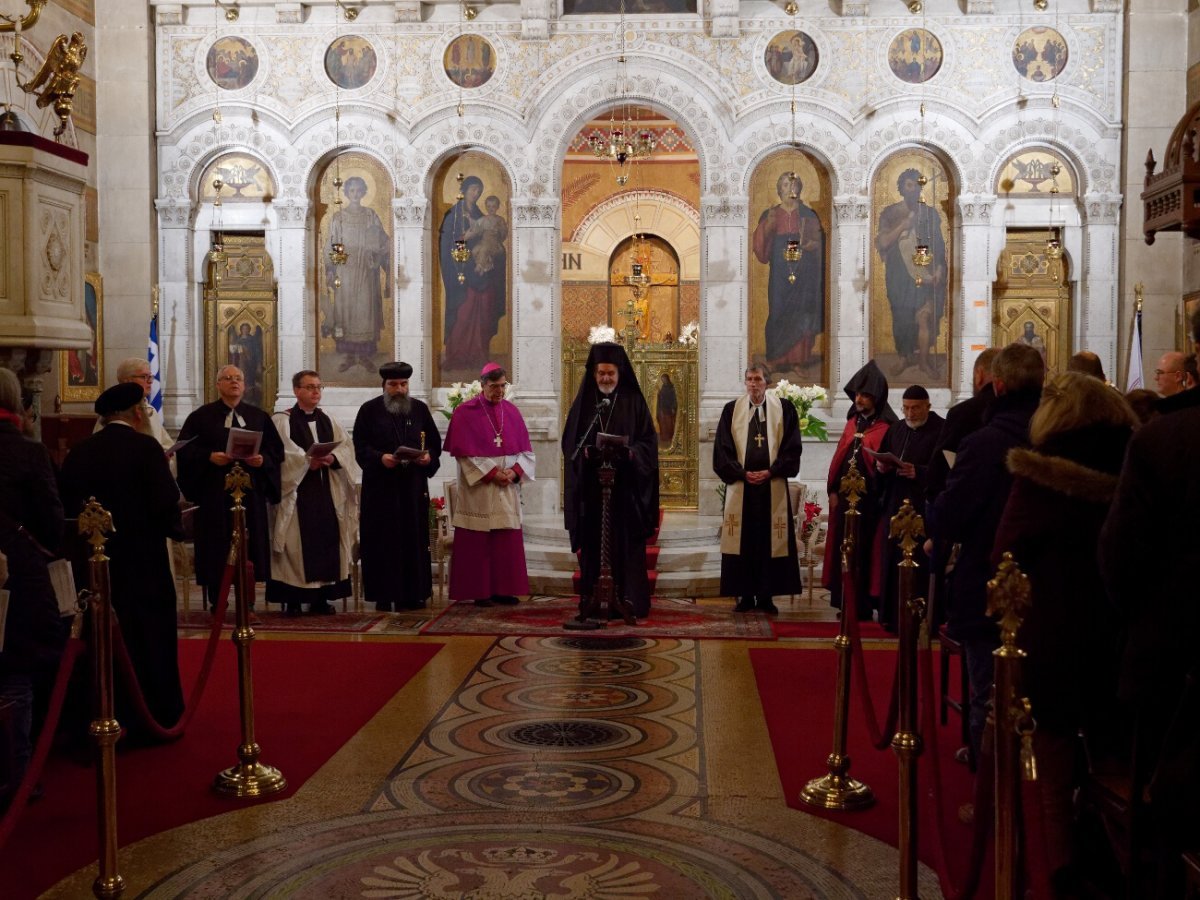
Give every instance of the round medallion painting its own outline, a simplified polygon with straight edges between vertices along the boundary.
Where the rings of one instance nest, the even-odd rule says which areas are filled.
[[[943,58],[943,51],[939,40],[933,33],[921,28],[913,28],[900,33],[891,42],[888,52],[889,66],[896,77],[909,84],[919,84],[929,80],[939,71]]]
[[[373,78],[377,67],[377,56],[373,47],[365,38],[355,35],[347,35],[336,39],[328,47],[325,56],[325,69],[328,76],[338,87],[349,90],[362,87]]]
[[[778,33],[767,46],[763,57],[767,71],[777,81],[786,85],[793,85],[806,81],[815,72],[818,62],[818,50],[811,38],[803,32],[794,30]]]
[[[233,90],[244,88],[252,82],[257,73],[259,62],[256,50],[248,41],[241,37],[232,36],[221,38],[214,42],[207,53],[206,64],[208,74],[215,84],[222,89]]]
[[[491,44],[483,36],[467,34],[458,37],[450,43],[444,54],[443,61],[444,70],[448,78],[459,87],[470,88],[482,86],[491,78],[495,71],[496,59],[495,52]]]
[[[1025,78],[1037,82],[1051,81],[1060,74],[1067,63],[1068,53],[1066,41],[1059,32],[1049,27],[1031,27],[1022,32],[1014,44],[1012,53],[1013,63],[1017,71]]]

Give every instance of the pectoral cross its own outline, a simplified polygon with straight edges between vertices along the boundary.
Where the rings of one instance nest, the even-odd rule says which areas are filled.
[[[494,438],[493,442],[497,448],[502,445],[503,439],[501,435],[497,434]]]
[[[760,432],[755,435],[755,442],[758,448],[762,448],[764,441],[764,435]]]

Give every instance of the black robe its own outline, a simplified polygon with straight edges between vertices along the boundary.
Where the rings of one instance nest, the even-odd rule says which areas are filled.
[[[598,432],[629,436],[629,458],[618,465],[610,501],[611,566],[618,593],[631,604],[635,617],[647,617],[650,607],[650,590],[645,557],[645,541],[657,530],[659,498],[658,465],[658,440],[649,408],[634,379],[623,371],[610,413],[603,414],[602,424],[592,429],[586,445],[594,448]],[[572,462],[571,456],[593,419],[599,394],[594,384],[586,381],[569,414],[562,439],[565,462],[564,516],[573,551],[579,552],[581,568],[580,590],[583,597],[591,597],[600,572],[601,502],[597,454],[581,452]]]
[[[384,610],[424,607],[432,592],[431,556],[429,546],[429,479],[435,475],[440,465],[441,437],[427,404],[413,398],[409,415],[394,416],[386,410],[383,395],[366,402],[359,410],[352,433],[356,459],[363,472],[360,517],[360,553],[365,600]],[[424,467],[408,461],[388,470],[381,457],[394,452],[398,446],[421,448],[421,433],[432,461]],[[470,564],[470,560],[459,560],[457,564]]]
[[[881,476],[882,500],[881,518],[876,546],[887,548],[880,556],[885,570],[879,575],[880,597],[880,622],[889,628],[896,627],[899,584],[897,565],[904,559],[896,540],[890,537],[890,523],[907,498],[918,515],[924,516],[928,474],[935,451],[940,441],[945,421],[940,415],[931,411],[926,423],[918,429],[911,429],[904,419],[891,424],[881,443],[880,452],[889,452],[914,465],[915,478],[905,478],[893,470]],[[924,538],[917,541],[913,558],[920,568],[914,586],[917,596],[926,596],[927,578],[929,573],[928,560],[923,551]]]
[[[721,594],[734,597],[756,597],[766,600],[773,596],[797,594],[801,589],[793,516],[788,502],[788,551],[785,557],[771,557],[771,485],[768,481],[758,485],[744,484],[740,554],[722,554],[721,575]],[[738,459],[732,429],[735,400],[725,406],[716,431],[713,453],[713,471],[726,485],[745,480],[746,471],[770,470],[772,479],[779,478],[786,480],[798,475],[802,450],[802,442],[795,407],[789,402],[782,402],[782,435],[775,461],[771,464],[766,440],[760,448],[754,438],[760,432],[766,437],[765,423],[750,421],[745,443],[746,457],[744,462]]]
[[[295,520],[300,531],[303,577],[307,583],[322,583],[319,587],[305,588],[272,579],[267,583],[266,598],[268,602],[296,606],[301,603],[318,604],[350,596],[352,589],[349,579],[341,579],[341,543],[339,525],[330,484],[330,470],[340,470],[341,464],[335,459],[330,466],[308,471],[297,487]],[[287,411],[290,440],[306,452],[314,443],[313,430],[308,423],[315,422],[317,442],[326,443],[333,441],[333,425],[326,413],[318,408],[308,415],[297,404]]]
[[[104,550],[108,557],[113,607],[141,689],[151,714],[162,727],[175,725],[185,708],[177,660],[176,591],[169,564],[166,538],[182,539],[177,488],[160,444],[154,439],[120,423],[111,423],[73,448],[62,468],[63,501],[68,514],[76,518],[89,497],[94,497],[112,515],[113,531]],[[124,706],[123,724],[134,725],[129,708]]]
[[[194,517],[195,569],[197,583],[215,592],[220,584],[227,560],[232,524],[232,497],[224,485],[226,475],[232,470],[233,463],[219,467],[208,459],[212,452],[225,452],[229,431],[225,423],[231,408],[219,400],[199,407],[188,416],[179,434],[180,440],[195,438],[177,453],[178,481],[183,495],[198,506]],[[247,555],[253,565],[255,581],[264,582],[270,579],[270,531],[267,507],[280,501],[280,468],[283,457],[283,445],[269,415],[265,411],[243,402],[233,409],[245,423],[244,429],[263,432],[260,451],[264,461],[261,467],[241,466],[251,477],[251,488],[243,497],[248,538]],[[215,604],[216,596],[209,596],[208,601]]]

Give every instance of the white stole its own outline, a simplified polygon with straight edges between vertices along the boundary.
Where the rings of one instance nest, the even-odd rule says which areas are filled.
[[[727,486],[721,535],[721,553],[736,555],[741,553],[741,533],[745,482],[738,481]],[[788,495],[785,478],[770,478],[771,557],[786,557],[788,553]],[[766,435],[769,463],[774,464],[782,439],[782,402],[775,396],[767,393],[762,407],[766,414]],[[748,396],[744,395],[734,403],[732,422],[732,436],[739,461],[745,465],[747,447],[746,442],[752,409]]]

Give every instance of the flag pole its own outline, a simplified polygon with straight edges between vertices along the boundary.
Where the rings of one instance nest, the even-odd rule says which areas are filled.
[[[1139,282],[1134,285],[1135,299],[1135,306],[1129,346],[1125,392],[1143,388],[1145,384],[1143,368],[1142,351],[1142,313],[1144,301],[1144,284]]]

